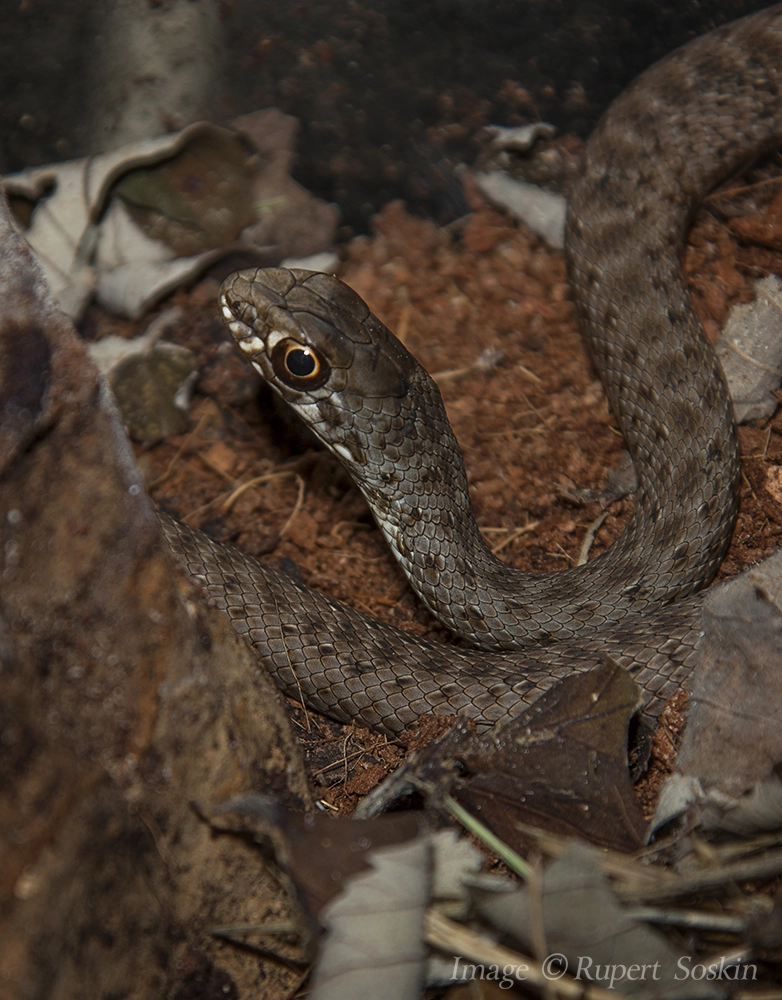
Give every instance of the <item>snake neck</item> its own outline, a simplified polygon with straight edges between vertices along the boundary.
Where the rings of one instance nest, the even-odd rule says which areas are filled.
[[[342,459],[367,501],[377,523],[407,578],[427,608],[453,632],[485,648],[515,648],[518,644],[520,618],[537,641],[547,639],[546,628],[538,628],[518,600],[517,589],[523,576],[497,559],[489,549],[476,523],[463,456],[448,420],[437,385],[418,364],[408,395],[396,401],[395,414],[388,422],[380,447],[362,450],[360,464]],[[510,630],[503,636],[497,618],[504,606]],[[378,421],[375,417],[373,429],[376,434]]]
[[[581,597],[591,580],[582,570],[548,575],[522,572],[505,564],[491,552],[477,524],[470,498],[467,475],[461,451],[447,417],[438,387],[417,361],[408,377],[409,387],[405,396],[385,400],[382,414],[344,416],[355,409],[352,399],[343,399],[342,419],[333,412],[333,402],[321,407],[322,422],[330,431],[320,436],[340,458],[366,499],[394,555],[421,601],[448,629],[480,648],[502,650],[545,644],[584,633],[606,619],[599,602]],[[623,552],[623,568],[627,572],[629,553]],[[642,551],[636,543],[628,549]]]

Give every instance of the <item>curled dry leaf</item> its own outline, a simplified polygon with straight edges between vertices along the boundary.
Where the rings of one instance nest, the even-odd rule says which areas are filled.
[[[2,186],[14,209],[21,202],[33,203],[32,215],[24,234],[63,310],[73,318],[78,318],[95,290],[97,279],[95,256],[99,239],[98,222],[107,207],[110,188],[125,172],[171,158],[193,138],[212,127],[205,123],[197,123],[175,134],[137,142],[100,156],[30,169],[4,178]],[[111,242],[117,266],[129,260],[138,260],[141,252],[137,244],[138,230],[124,222],[121,242],[118,233],[112,233]],[[165,261],[174,257],[174,252],[157,241],[151,241],[143,236],[145,253],[153,255],[159,274]]]
[[[313,197],[287,175],[296,125],[280,128],[281,111],[262,112],[253,129],[241,127],[242,134],[201,121],[170,135],[136,142],[97,157],[34,168],[3,178],[2,185],[13,206],[18,221],[65,313],[78,320],[93,295],[110,310],[135,318],[179,285],[192,280],[224,256],[238,257],[237,266],[269,265],[291,256],[302,257],[330,249],[336,236],[338,209]],[[264,139],[263,128],[269,128],[271,138]]]

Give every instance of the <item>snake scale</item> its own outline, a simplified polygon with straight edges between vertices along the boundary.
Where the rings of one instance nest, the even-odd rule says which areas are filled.
[[[359,720],[378,730],[396,734],[425,713],[467,715],[483,726],[516,713],[565,675],[595,667],[609,654],[634,673],[652,715],[688,679],[700,633],[700,589],[712,579],[727,549],[736,516],[739,457],[730,399],[722,371],[690,306],[680,261],[687,228],[696,205],[718,182],[782,141],[782,6],[776,6],[702,36],[645,71],[610,107],[587,142],[582,170],[569,195],[566,243],[568,271],[583,330],[635,466],[639,483],[633,513],[620,540],[585,566],[549,574],[522,573],[496,560],[488,550],[472,517],[466,475],[435,384],[352,291],[330,276],[278,269],[239,272],[226,281],[221,292],[222,316],[243,353],[349,469],[415,590],[432,613],[482,652],[422,640],[312,591],[292,578],[161,514],[161,524],[172,551],[254,646],[282,689],[342,721]]]

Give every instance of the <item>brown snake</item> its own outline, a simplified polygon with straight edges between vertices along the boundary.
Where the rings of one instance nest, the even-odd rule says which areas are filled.
[[[569,276],[590,350],[636,467],[638,487],[633,515],[621,538],[606,552],[582,567],[545,575],[520,572],[494,559],[473,520],[464,468],[434,383],[353,292],[329,276],[279,269],[240,272],[226,281],[220,294],[224,318],[242,352],[344,463],[367,499],[393,551],[425,605],[452,630],[488,653],[425,642],[303,587],[290,577],[160,515],[171,548],[254,646],[283,689],[342,721],[356,719],[390,733],[398,732],[424,713],[467,715],[485,724],[514,713],[561,677],[599,664],[608,652],[634,673],[652,713],[686,680],[699,636],[701,601],[693,595],[713,578],[728,545],[736,516],[739,458],[731,405],[724,377],[690,305],[679,261],[693,208],[718,182],[782,140],[782,7],[777,6],[703,36],[650,68],[610,107],[587,143],[582,173],[570,192],[566,239]]]

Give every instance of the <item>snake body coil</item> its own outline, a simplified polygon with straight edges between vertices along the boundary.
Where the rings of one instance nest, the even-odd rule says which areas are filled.
[[[639,485],[633,515],[623,535],[609,550],[583,567],[547,575],[523,573],[498,562],[488,551],[472,516],[464,471],[434,383],[353,293],[331,277],[278,269],[242,272],[227,279],[220,299],[226,322],[242,351],[341,459],[364,493],[395,554],[423,601],[450,629],[491,653],[476,653],[428,643],[342,606],[162,515],[162,523],[171,547],[250,639],[283,687],[329,714],[396,733],[424,712],[460,712],[486,724],[515,711],[570,671],[591,669],[609,652],[635,673],[652,712],[686,679],[699,633],[700,601],[691,595],[711,580],[727,548],[736,515],[739,460],[730,400],[722,371],[690,306],[679,263],[687,227],[695,206],[721,179],[782,139],[782,7],[773,7],[696,40],[649,69],[613,104],[588,141],[582,174],[570,194],[566,250],[571,284],[590,349],[636,467]]]

